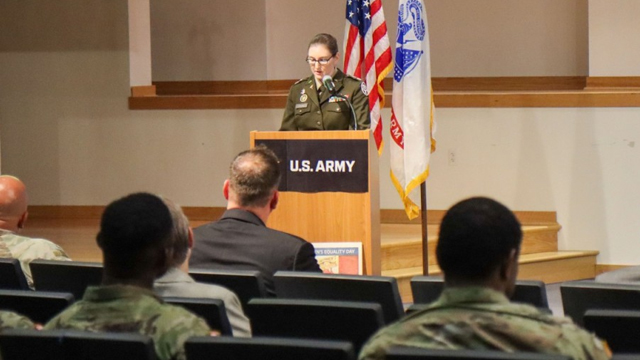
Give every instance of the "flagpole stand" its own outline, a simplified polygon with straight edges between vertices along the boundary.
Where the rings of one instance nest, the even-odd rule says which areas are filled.
[[[420,185],[421,197],[421,212],[422,234],[423,260],[423,275],[428,276],[429,274],[428,246],[428,234],[427,211],[427,207],[426,203],[427,199],[426,182],[424,182]]]

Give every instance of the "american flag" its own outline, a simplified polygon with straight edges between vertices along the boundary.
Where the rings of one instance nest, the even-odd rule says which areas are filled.
[[[383,144],[382,134],[381,109],[384,105],[384,95],[383,80],[392,68],[392,55],[388,37],[386,24],[381,0],[347,0],[344,55],[344,68],[346,73],[363,79],[368,90],[371,127],[378,151],[381,152]]]

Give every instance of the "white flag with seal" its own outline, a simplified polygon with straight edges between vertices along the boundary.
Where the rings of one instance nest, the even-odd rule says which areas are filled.
[[[392,104],[392,117],[390,125],[391,140],[390,145],[391,179],[400,196],[409,219],[415,218],[420,214],[419,201],[419,186],[428,178],[430,154],[435,150],[436,143],[433,137],[436,128],[431,78],[429,40],[426,12],[423,0],[400,0],[399,9],[395,59]]]

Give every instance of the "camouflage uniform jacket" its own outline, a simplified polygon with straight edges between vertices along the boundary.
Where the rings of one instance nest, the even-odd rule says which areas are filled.
[[[28,284],[31,289],[35,289],[29,265],[30,262],[37,259],[48,260],[60,260],[67,261],[71,260],[61,247],[50,241],[44,239],[32,238],[21,236],[9,231],[0,229],[0,258],[15,258],[19,260]]]
[[[326,89],[318,93],[314,75],[300,80],[293,85],[290,90],[281,126],[280,131],[313,130],[346,130],[353,129],[353,117],[350,108],[344,99],[331,95]],[[345,96],[352,105],[358,124],[358,130],[365,130],[370,128],[370,118],[368,96],[365,84],[359,79],[345,74],[338,68],[333,78],[337,94]]]
[[[132,332],[149,336],[153,339],[156,352],[160,360],[179,359],[186,359],[184,348],[184,342],[191,336],[206,336],[210,335],[210,329],[204,320],[191,313],[183,308],[163,303],[152,291],[134,286],[113,285],[109,286],[88,287],[82,300],[75,303],[48,322],[45,326],[45,330],[59,329],[80,330],[95,332]]]
[[[35,324],[31,320],[24,316],[11,311],[0,310],[0,331],[7,329],[35,329]]]
[[[593,335],[580,328],[567,318],[560,318],[544,313],[529,305],[512,303],[501,293],[486,288],[469,287],[445,289],[440,297],[426,309],[412,314],[381,330],[371,338],[360,353],[359,360],[384,359],[386,350],[393,346],[406,346],[433,349],[444,349],[499,350],[509,352],[522,351],[564,355],[577,360],[600,360],[609,358],[602,342]]]

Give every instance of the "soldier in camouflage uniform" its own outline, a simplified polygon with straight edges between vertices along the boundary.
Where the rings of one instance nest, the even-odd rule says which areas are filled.
[[[120,199],[107,206],[102,217],[100,231],[97,237],[97,241],[103,253],[104,267],[103,282],[102,286],[88,288],[82,300],[75,303],[45,325],[45,329],[71,329],[98,332],[134,332],[149,336],[153,339],[157,355],[161,360],[186,358],[183,345],[187,338],[194,336],[208,336],[211,331],[204,320],[181,308],[166,304],[152,292],[154,280],[168,270],[172,253],[168,245],[173,227],[170,213],[163,200],[154,195],[139,192]]]
[[[19,260],[29,286],[33,289],[34,286],[29,265],[30,262],[37,259],[52,260],[71,260],[61,247],[47,240],[21,236],[16,233],[23,229],[28,216],[26,187],[20,180],[12,176],[2,175],[0,178],[0,258],[15,258]]]
[[[447,212],[441,224],[439,239],[436,251],[439,264],[444,273],[445,289],[439,298],[426,309],[408,316],[381,330],[368,341],[359,355],[360,360],[384,360],[386,352],[391,346],[405,346],[435,349],[501,350],[507,352],[522,351],[564,355],[577,360],[601,360],[610,358],[610,352],[604,343],[591,334],[580,328],[567,318],[556,318],[529,305],[512,303],[506,298],[514,292],[522,234],[519,222],[505,206],[486,198],[473,198],[458,203]]]
[[[284,131],[307,130],[345,130],[354,129],[354,121],[352,112],[347,102],[351,104],[357,120],[358,130],[365,130],[370,128],[370,119],[367,87],[360,79],[344,74],[337,66],[340,60],[336,38],[328,34],[318,34],[311,41],[308,48],[308,55],[306,60],[311,68],[312,75],[295,83],[290,90],[280,130]],[[335,93],[342,96],[335,96],[323,85],[322,80],[324,76],[331,76],[335,86]]]
[[[11,311],[0,310],[0,332],[7,329],[35,329],[36,327],[34,323],[31,320],[24,316]]]

